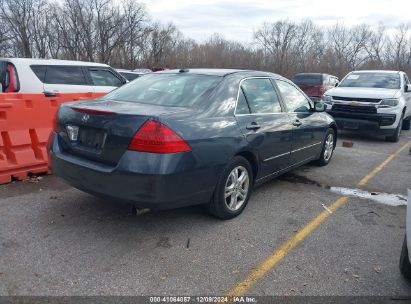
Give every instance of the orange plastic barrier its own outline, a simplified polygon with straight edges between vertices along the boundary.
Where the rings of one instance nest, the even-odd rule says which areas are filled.
[[[11,182],[13,178],[20,180],[26,179],[28,174],[49,173],[47,152],[46,148],[48,138],[53,126],[54,116],[59,105],[64,102],[96,98],[106,93],[59,93],[54,97],[47,97],[41,93],[27,94],[29,93],[0,93],[0,184]]]

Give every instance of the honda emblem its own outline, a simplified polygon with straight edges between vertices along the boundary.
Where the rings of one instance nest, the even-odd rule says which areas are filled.
[[[82,122],[85,123],[89,120],[90,116],[89,114],[85,114],[82,118]]]

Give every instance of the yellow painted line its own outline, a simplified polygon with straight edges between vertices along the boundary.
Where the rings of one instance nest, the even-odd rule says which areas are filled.
[[[239,296],[243,295],[260,279],[265,276],[265,274],[275,267],[288,253],[300,243],[312,232],[322,224],[330,215],[348,202],[349,198],[348,196],[343,196],[332,203],[328,208],[332,213],[325,210],[320,213],[289,239],[281,245],[269,256],[252,271],[248,276],[225,294],[228,296]],[[381,164],[374,169],[367,175],[363,178],[360,181],[357,185],[359,187],[365,185],[392,160],[402,152],[407,146],[411,144],[411,141],[409,141],[384,160]]]
[[[228,296],[238,296],[242,295],[250,288],[269,271],[277,265],[287,254],[310,234],[314,230],[332,214],[324,210],[313,219],[304,227],[295,234],[288,240],[281,245],[267,258],[258,266],[242,281],[226,294]],[[348,201],[348,197],[344,196],[335,201],[332,205],[327,207],[333,212],[343,205]]]
[[[378,166],[371,171],[370,173],[360,180],[360,181],[357,185],[357,187],[365,186],[369,181],[370,180],[378,173],[391,161],[396,157],[409,145],[410,145],[411,141],[409,141],[388,157]]]

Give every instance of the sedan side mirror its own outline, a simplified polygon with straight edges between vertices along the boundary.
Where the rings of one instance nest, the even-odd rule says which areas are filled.
[[[339,84],[339,82],[336,82],[335,85],[336,88]]]
[[[405,87],[405,92],[411,92],[411,84],[406,84]]]
[[[317,112],[323,112],[326,110],[326,106],[325,103],[321,102],[315,102],[314,105],[314,111]]]

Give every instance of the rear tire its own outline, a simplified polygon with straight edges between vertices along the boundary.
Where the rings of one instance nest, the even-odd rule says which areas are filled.
[[[330,128],[327,130],[320,157],[316,162],[316,164],[320,166],[324,166],[328,164],[332,158],[333,152],[335,148],[335,134],[334,129]]]
[[[240,156],[236,156],[226,166],[218,181],[212,198],[207,206],[208,212],[217,217],[224,220],[233,218],[241,214],[247,204],[252,191],[253,183],[253,172],[251,166],[247,160]]]
[[[410,130],[411,122],[411,116],[407,117],[409,118],[403,120],[403,124],[402,129],[405,130]]]
[[[407,245],[406,237],[405,236],[402,248],[399,266],[401,272],[403,276],[409,280],[411,280],[411,264],[409,260],[408,250]]]

